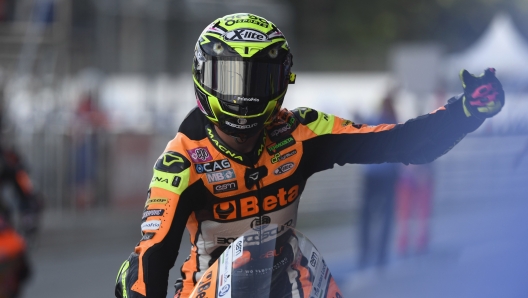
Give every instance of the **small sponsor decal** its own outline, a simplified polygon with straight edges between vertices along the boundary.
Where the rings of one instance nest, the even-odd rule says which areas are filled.
[[[213,191],[215,194],[220,193],[236,190],[238,189],[237,181],[232,181],[234,182],[228,182],[226,183],[213,185]]]
[[[278,167],[278,168],[274,170],[274,175],[279,175],[287,172],[294,168],[294,164],[295,165],[293,162],[289,162],[287,163],[282,165]]]
[[[243,244],[244,238],[242,236],[233,243],[233,262],[235,261],[242,256],[243,250]]]
[[[251,14],[241,13],[240,14],[230,15],[223,19],[225,23],[224,22],[225,26],[233,26],[234,24],[241,23],[249,23],[257,25],[262,27],[267,28],[269,27],[269,23],[264,19],[255,15]]]
[[[252,98],[254,97],[249,98],[243,97],[237,97],[236,101],[251,102],[257,102],[261,101],[257,98]]]
[[[226,284],[220,289],[219,293],[219,297],[223,297],[229,290],[230,289],[230,285],[228,284]]]
[[[274,164],[282,161],[298,153],[296,149],[293,150],[288,152],[281,155],[280,153],[276,153],[271,159],[271,163]]]
[[[295,144],[295,141],[292,136],[287,137],[287,138],[277,142],[274,144],[267,147],[267,150],[270,155],[273,154],[274,154],[282,150]]]
[[[167,198],[152,198],[147,200],[146,205],[155,204],[165,204],[169,201],[168,200]]]
[[[270,133],[270,136],[273,137],[277,136],[284,133],[292,128],[293,127],[289,124],[287,124],[274,130]]]
[[[211,155],[208,150],[207,147],[198,147],[187,151],[193,162],[197,163],[201,163],[205,162],[212,161],[212,159]]]
[[[312,253],[310,259],[310,265],[314,268],[316,268],[317,267],[317,263],[319,259],[318,253],[316,251],[312,251]]]
[[[161,224],[161,220],[150,220],[152,221],[147,221],[142,223],[141,225],[141,229],[142,231],[149,230],[157,230],[160,228]]]
[[[234,171],[231,169],[227,170],[221,171],[218,172],[208,173],[206,175],[209,182],[210,183],[218,182],[226,180],[228,180],[236,178]]]
[[[352,121],[348,120],[343,120],[341,124],[344,128],[345,126],[354,124]]]
[[[145,233],[142,237],[140,241],[144,241],[152,239],[154,237],[155,233]]]
[[[233,123],[229,121],[227,121],[226,119],[225,124],[234,128],[241,129],[249,129],[254,127],[258,125],[258,123],[246,124],[242,125]]]
[[[228,159],[224,159],[219,161],[214,161],[206,163],[196,164],[195,167],[196,171],[198,174],[215,172],[218,171],[226,169],[231,168],[231,165]]]
[[[149,210],[145,210],[142,217],[142,220],[144,220],[149,217],[154,216],[162,216],[164,212],[164,209],[153,209]]]
[[[264,229],[271,223],[271,218],[268,216],[261,216],[263,217],[258,217],[253,220],[250,225],[251,228],[255,230],[259,230]]]
[[[228,245],[234,242],[237,238],[238,237],[224,236],[215,236],[215,243],[221,245]]]
[[[251,29],[237,29],[235,30],[229,31],[224,34],[223,38],[227,41],[235,41],[256,42],[263,42],[268,41],[268,39],[267,35],[259,31]]]

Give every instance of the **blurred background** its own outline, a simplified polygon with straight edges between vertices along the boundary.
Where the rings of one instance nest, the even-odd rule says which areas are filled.
[[[488,67],[495,67],[507,93],[507,101],[503,111],[466,138],[448,154],[427,166],[382,165],[378,166],[349,165],[314,175],[310,180],[301,200],[298,226],[322,252],[346,297],[528,297],[528,126],[528,0],[382,0],[360,1],[336,0],[229,1],[221,0],[0,0],[0,90],[2,146],[16,150],[24,160],[35,188],[43,195],[45,205],[37,239],[29,243],[33,275],[22,297],[112,297],[116,271],[140,238],[140,219],[154,162],[175,134],[182,119],[195,104],[190,71],[194,45],[204,27],[220,16],[237,12],[253,13],[273,21],[287,37],[293,53],[297,84],[291,85],[284,106],[291,109],[302,105],[317,109],[360,123],[403,122],[445,104],[448,98],[462,91],[457,72],[464,67],[476,75]],[[185,237],[169,283],[173,283],[190,247]],[[3,191],[6,202],[15,200],[8,187]]]

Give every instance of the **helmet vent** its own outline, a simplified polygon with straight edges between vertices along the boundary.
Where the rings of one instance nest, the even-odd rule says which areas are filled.
[[[274,48],[272,49],[270,49],[268,55],[269,53],[270,58],[275,58],[277,57],[279,52],[278,49]]]
[[[213,51],[218,55],[222,54],[224,50],[224,48],[221,43],[215,43],[213,47]]]

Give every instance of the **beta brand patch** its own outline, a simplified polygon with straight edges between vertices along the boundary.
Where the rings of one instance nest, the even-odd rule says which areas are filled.
[[[147,221],[142,223],[141,225],[141,229],[142,231],[149,230],[157,230],[160,228],[161,224],[161,220],[150,220],[152,221]]]
[[[197,163],[201,163],[211,161],[213,160],[207,148],[208,147],[198,147],[187,151],[193,162]]]

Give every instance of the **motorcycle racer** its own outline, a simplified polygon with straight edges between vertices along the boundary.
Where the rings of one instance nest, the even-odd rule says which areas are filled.
[[[400,124],[363,125],[309,108],[299,108],[291,111],[281,108],[289,84],[294,83],[296,76],[291,70],[293,58],[285,36],[272,22],[247,12],[225,16],[214,21],[201,33],[195,48],[192,70],[197,106],[187,115],[174,139],[170,141],[155,164],[141,224],[142,236],[134,251],[119,269],[115,291],[116,297],[166,297],[168,274],[176,259],[184,228],[190,232],[191,252],[181,269],[182,279],[177,285],[177,297],[187,297],[203,273],[218,257],[229,244],[248,229],[255,228],[254,242],[264,241],[269,237],[288,237],[280,226],[295,226],[299,199],[308,178],[314,173],[349,163],[374,163],[395,162],[407,164],[419,164],[431,162],[447,152],[469,133],[478,128],[485,119],[498,113],[504,104],[504,93],[493,69],[487,69],[482,76],[474,76],[465,71],[460,72],[464,93],[449,100],[446,105],[430,113]],[[310,294],[302,292],[303,273],[298,270],[285,276],[292,289],[292,297],[306,297]],[[269,224],[280,225],[267,230]]]

